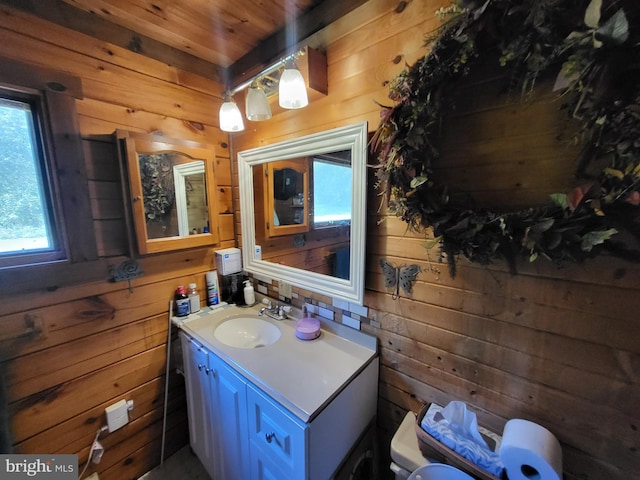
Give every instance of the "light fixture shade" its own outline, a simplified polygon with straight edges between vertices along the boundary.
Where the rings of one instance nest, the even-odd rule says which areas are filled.
[[[233,100],[228,100],[221,105],[219,113],[219,121],[221,130],[227,132],[235,132],[244,130],[244,125],[241,112]]]
[[[260,121],[269,120],[272,116],[271,110],[268,99],[263,89],[259,87],[250,87],[246,97],[246,118],[252,121]]]
[[[279,104],[282,108],[291,109],[296,109],[306,107],[308,104],[308,100],[306,88],[304,80],[300,71],[294,68],[286,68],[283,72],[279,82]]]

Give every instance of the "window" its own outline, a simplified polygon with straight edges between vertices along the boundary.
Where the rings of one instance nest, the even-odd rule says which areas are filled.
[[[76,99],[82,99],[82,87],[79,79],[66,73],[37,66],[6,58],[0,58],[0,187],[0,280],[5,294],[41,288],[53,289],[66,284],[96,279],[105,274],[98,270],[98,257],[82,142],[79,132],[75,106]]]
[[[43,109],[38,95],[15,92],[0,88],[0,265],[29,264],[61,259],[66,255],[61,242],[53,203],[52,186],[49,181],[42,128]]]
[[[314,229],[344,225],[349,225],[351,221],[352,201],[352,171],[350,163],[339,162],[335,159],[317,157],[313,158],[313,214]]]

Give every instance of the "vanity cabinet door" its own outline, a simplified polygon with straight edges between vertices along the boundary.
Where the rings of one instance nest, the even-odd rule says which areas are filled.
[[[305,424],[291,416],[280,406],[252,387],[247,387],[247,393],[249,424],[249,435],[251,447],[252,478],[269,478],[273,475],[291,480],[306,478],[306,457],[307,443],[306,439],[307,429]]]
[[[246,393],[246,381],[232,370],[219,358],[213,354],[209,354],[210,373],[213,398],[212,408],[213,422],[212,428],[216,431],[214,437],[218,472],[218,478],[226,480],[244,480],[248,478],[248,467],[246,460],[249,454],[248,431],[246,409],[247,404]]]
[[[207,470],[210,476],[215,477],[213,469],[214,462],[213,435],[211,428],[213,424],[211,412],[211,391],[208,373],[208,355],[207,350],[182,332],[180,334],[182,345],[187,402],[189,428],[190,444],[193,451]]]

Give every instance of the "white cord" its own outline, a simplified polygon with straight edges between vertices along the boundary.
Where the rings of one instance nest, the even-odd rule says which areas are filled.
[[[93,448],[101,433],[107,429],[108,427],[104,426],[97,430],[97,431],[92,443],[91,442],[91,446],[87,461],[83,470],[78,476],[78,480],[81,480],[87,469],[89,464],[91,463]]]

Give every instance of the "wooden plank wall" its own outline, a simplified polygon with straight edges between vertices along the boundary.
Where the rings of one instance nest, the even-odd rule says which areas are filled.
[[[519,274],[512,277],[503,263],[485,269],[461,260],[456,279],[450,279],[446,266],[438,262],[437,252],[424,249],[425,235],[407,233],[405,224],[378,208],[380,200],[369,177],[366,301],[371,317],[362,327],[379,338],[381,350],[378,421],[383,458],[381,469],[388,472],[389,439],[408,410],[417,411],[424,402],[462,400],[476,410],[482,422],[500,433],[508,418],[526,418],[549,428],[562,442],[566,479],[601,480],[639,478],[639,418],[640,325],[637,312],[640,307],[640,267],[616,259],[602,258],[560,270],[542,260],[530,265],[521,263]],[[372,132],[379,123],[379,109],[373,101],[388,104],[386,84],[406,65],[423,55],[422,38],[437,25],[434,13],[445,1],[404,2],[372,0],[311,38],[310,46],[327,48],[329,94],[303,110],[284,113],[263,124],[250,123],[247,131],[232,136],[232,152],[365,120]],[[537,93],[537,101],[522,107],[495,104],[495,78],[466,87],[472,94],[461,93],[462,108],[446,122],[444,134],[451,163],[439,171],[443,178],[489,203],[506,201],[506,205],[529,205],[544,200],[549,193],[569,189],[572,170],[552,161],[556,156],[569,157],[563,124],[545,93]],[[385,288],[378,259],[385,258],[398,265],[417,263],[422,269],[412,293],[395,301]]]
[[[100,464],[90,466],[88,472],[98,471],[102,480],[135,479],[159,463],[164,395],[168,306],[177,285],[195,282],[205,292],[204,272],[216,268],[211,247],[146,257],[140,261],[144,274],[130,283],[110,283],[106,267],[101,282],[60,287],[53,291],[36,291],[1,299],[0,320],[3,332],[21,333],[28,325],[35,326],[35,333],[20,340],[0,342],[0,360],[7,388],[14,450],[26,453],[77,453],[82,467],[97,429],[105,423],[104,408],[123,398],[135,401],[129,424],[101,440],[106,450]],[[165,136],[206,142],[215,145],[221,244],[223,248],[235,246],[230,163],[227,136],[218,129],[216,114],[220,104],[220,84],[39,19],[5,6],[0,7],[0,55],[68,72],[81,78],[85,98],[76,102],[91,193],[91,205],[99,252],[105,264],[118,265],[127,253],[122,197],[116,151],[111,135],[116,128],[142,132],[163,132]],[[167,455],[189,443],[182,377],[170,375]]]
[[[363,327],[380,338],[382,361],[379,395],[381,453],[388,452],[390,437],[407,410],[416,410],[423,402],[462,399],[478,410],[481,421],[499,431],[507,418],[528,418],[550,428],[563,443],[567,479],[638,479],[639,330],[640,278],[638,266],[604,258],[560,271],[542,261],[521,267],[519,276],[511,277],[503,264],[484,269],[462,262],[453,281],[432,253],[423,249],[424,237],[407,233],[403,224],[377,208],[379,199],[370,186],[366,304],[370,309],[370,324]],[[132,293],[122,284],[99,282],[3,298],[0,320],[5,331],[19,331],[29,324],[36,326],[36,334],[22,342],[2,345],[2,357],[7,379],[16,447],[19,451],[79,453],[82,464],[106,406],[124,397],[136,401],[131,424],[105,438],[106,455],[96,469],[103,478],[135,478],[158,462],[168,300],[177,284],[195,281],[204,288],[203,273],[214,265],[210,248],[150,257],[141,262],[146,275],[133,281]],[[213,82],[7,8],[0,7],[1,55],[68,71],[82,78],[86,98],[77,102],[92,190],[95,225],[102,257],[118,262],[125,251],[113,147],[105,136],[117,128],[151,132],[159,129],[169,136],[207,141],[218,146],[219,180],[229,169],[226,141],[214,124],[221,88]],[[372,131],[378,123],[379,109],[373,100],[386,104],[386,82],[423,54],[422,38],[437,25],[433,13],[444,1],[407,2],[373,0],[313,36],[310,45],[328,50],[329,95],[301,111],[283,113],[264,124],[250,124],[247,132],[231,139],[234,151],[365,120]],[[383,256],[396,264],[417,263],[423,267],[412,295],[394,301],[384,286],[377,260]],[[170,451],[187,443],[180,379],[172,379]],[[237,178],[228,174],[221,188],[223,231],[234,232],[232,185],[237,202]],[[484,191],[532,192],[536,187],[508,178],[498,186],[488,186]],[[504,134],[516,144],[539,146],[536,139],[509,133],[509,117],[503,115]],[[494,148],[499,140],[490,139],[470,157]],[[457,128],[470,134],[478,130],[464,126],[461,117]],[[234,246],[233,236],[227,233],[222,246]],[[239,233],[239,212],[235,212],[235,228]],[[450,179],[476,178],[467,171],[467,177],[456,175]]]

